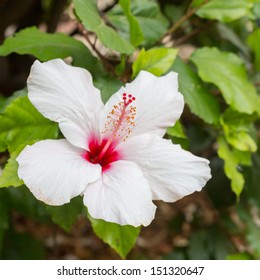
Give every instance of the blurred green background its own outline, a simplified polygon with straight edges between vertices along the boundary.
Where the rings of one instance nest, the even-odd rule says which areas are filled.
[[[260,0],[213,0],[209,1],[197,0],[160,0],[123,1],[61,0],[0,0],[0,239],[0,259],[117,259],[123,257],[130,259],[260,259],[260,179],[259,126],[260,104]],[[26,144],[42,139],[60,137],[57,126],[39,116],[27,99],[26,81],[33,61],[37,58],[43,62],[57,57],[69,59],[74,65],[84,67],[92,73],[95,85],[101,89],[103,100],[107,100],[124,82],[130,81],[142,68],[159,76],[171,70],[179,73],[180,92],[184,95],[186,106],[180,121],[173,128],[169,128],[165,137],[195,154],[209,159],[212,172],[212,178],[202,192],[190,195],[173,204],[157,202],[158,210],[155,219],[150,226],[141,229],[121,228],[97,222],[89,218],[80,198],[73,199],[71,203],[60,207],[51,207],[37,201],[17,177],[17,165],[15,158]],[[35,136],[35,129],[43,123],[49,126],[48,132],[42,130]],[[31,116],[30,120],[20,113],[19,108],[26,109]],[[102,33],[94,23],[100,21],[102,26]]]

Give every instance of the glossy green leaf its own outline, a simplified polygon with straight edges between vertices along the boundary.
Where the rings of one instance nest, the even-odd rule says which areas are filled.
[[[22,185],[23,184],[22,180],[20,180],[17,174],[18,164],[18,163],[16,160],[17,157],[24,147],[26,145],[21,145],[18,149],[11,153],[10,157],[8,160],[7,164],[6,164],[2,174],[0,177],[0,188],[5,187],[14,186],[12,187],[17,187]]]
[[[125,258],[129,252],[133,247],[135,244],[136,239],[139,234],[140,230],[140,227],[134,227],[129,225],[123,226],[118,225],[118,224],[107,222],[103,220],[96,220],[89,216],[90,221],[92,225],[93,229],[97,236],[101,239],[117,252],[122,258]]]
[[[19,90],[17,91],[12,94],[13,95],[7,98],[3,98],[1,101],[0,99],[0,114],[4,112],[7,106],[15,99],[22,96],[26,96],[27,94],[27,89],[25,88],[21,90]]]
[[[182,125],[180,121],[177,121],[173,127],[169,127],[167,130],[167,134],[170,136],[175,137],[186,139],[187,138],[184,132]]]
[[[224,138],[219,136],[218,141],[218,146],[219,144],[218,153],[219,157],[223,159],[224,161],[224,169],[225,173],[227,176],[231,181],[231,188],[234,193],[238,196],[240,195],[243,189],[245,181],[243,175],[237,170],[238,164],[239,163],[237,158],[230,148],[229,148],[228,144]]]
[[[70,202],[60,206],[46,206],[47,210],[50,214],[53,222],[57,224],[66,231],[69,232],[79,216],[83,211],[83,208],[82,197],[77,197],[73,199]]]
[[[208,1],[205,5],[202,5],[200,9],[198,9],[196,13],[199,17],[209,19],[222,21],[220,22],[230,22],[238,19],[248,14],[252,6],[252,2],[247,0],[210,0],[212,1]]]
[[[221,119],[221,123],[225,133],[228,143],[237,149],[241,151],[245,151],[254,152],[257,150],[257,145],[254,140],[250,134],[250,130],[252,130],[253,129],[252,124],[253,120],[252,116],[244,114],[239,113],[230,109],[229,109],[222,115]]]
[[[254,54],[254,61],[255,69],[259,71],[260,71],[260,50],[259,46],[260,38],[260,28],[251,33],[250,36],[248,38],[247,42],[250,48],[253,50]]]
[[[48,139],[52,138],[56,138],[58,133],[58,129],[57,124],[49,120],[44,118],[35,108],[30,102],[27,96],[25,96],[16,99],[7,107],[5,111],[0,117],[0,151],[4,151],[8,148],[9,152],[15,151],[20,145],[29,143],[35,140]]]
[[[125,40],[121,37],[119,35],[116,31],[109,27],[105,25],[101,25],[96,29],[96,33],[99,39],[104,46],[108,48],[119,52],[123,54],[131,54],[134,52],[134,48]]]
[[[84,67],[91,70],[95,63],[96,59],[92,55],[85,45],[79,41],[73,38],[61,33],[49,34],[42,32],[35,27],[31,27],[20,31],[21,32],[16,33],[14,37],[7,38],[2,46],[0,46],[0,56],[5,56],[9,54],[14,52],[20,54],[30,54],[34,56],[42,61],[50,60],[56,58],[60,58],[73,57],[73,65]]]
[[[239,164],[243,165],[244,166],[251,166],[252,164],[252,153],[247,151],[243,151],[235,149],[234,148],[233,153]]]
[[[209,93],[201,81],[196,73],[186,64],[178,57],[177,57],[173,65],[170,70],[177,72],[179,75],[179,88],[180,92],[184,95],[185,103],[187,103],[192,113],[193,113],[201,118],[206,122],[212,124],[218,124],[220,116],[220,108],[219,104],[214,96]]]
[[[177,55],[178,51],[177,49],[163,48],[156,48],[145,51],[143,48],[134,62],[132,67],[133,71],[132,77],[135,77],[142,70],[146,70],[155,75],[160,76],[168,71],[169,69],[172,65]]]
[[[133,15],[130,8],[131,6],[131,1],[129,0],[120,0],[119,3],[121,6],[128,20],[130,28],[130,41],[132,44],[132,45],[136,46],[140,45],[143,41],[144,40],[144,36],[142,30],[138,21]]]
[[[158,3],[154,0],[131,0],[131,12],[138,22],[141,28],[142,32],[144,36],[144,44],[149,45],[154,44],[159,39],[166,33],[168,25],[169,25],[168,21],[163,15],[160,10]],[[130,31],[129,22],[123,11],[121,6],[118,3],[114,8],[109,11],[107,15],[111,23],[120,31],[122,35],[129,40],[130,35]]]
[[[73,0],[74,4],[76,13],[82,22],[86,29],[90,31],[95,32],[97,36],[103,45],[108,48],[125,54],[130,54],[134,52],[134,47],[124,39],[113,29],[105,24],[101,18],[98,11],[95,0],[87,0],[89,1],[81,0]]]
[[[249,82],[243,61],[237,56],[234,53],[222,52],[216,48],[203,47],[193,53],[191,60],[196,64],[200,77],[206,82],[214,83],[220,90],[225,100],[233,109],[244,113],[251,114],[257,111],[260,115],[260,100],[253,85]]]

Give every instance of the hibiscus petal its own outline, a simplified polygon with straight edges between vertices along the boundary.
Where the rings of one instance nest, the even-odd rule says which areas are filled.
[[[183,110],[184,104],[183,96],[178,91],[178,86],[177,73],[171,72],[166,75],[161,77],[157,77],[146,71],[141,71],[137,77],[132,82],[127,84],[109,99],[105,106],[104,118],[112,110],[114,105],[118,104],[122,99],[122,93],[132,94],[136,99],[131,104],[136,107],[136,112],[135,125],[132,136],[142,133],[154,133],[160,136],[164,135],[166,130],[169,126],[173,126],[176,121],[180,116]],[[105,118],[103,122],[107,122]]]
[[[184,150],[178,145],[173,145],[170,140],[161,139],[159,136],[149,134],[132,137],[118,146],[123,158],[127,160],[132,161],[138,164],[148,181],[153,194],[153,199],[157,200],[158,199],[168,202],[173,202],[196,191],[200,191],[207,181],[211,178],[210,169],[208,165],[209,161],[203,158],[195,156],[189,152]]]
[[[39,61],[35,61],[31,69],[31,72],[27,82],[28,84],[28,95],[30,100],[33,104],[45,117],[58,123],[62,132],[69,142],[74,145],[81,148],[88,149],[87,139],[93,134],[98,127],[98,115],[104,106],[101,99],[99,90],[94,87],[92,82],[92,78],[89,72],[84,69],[68,65],[60,59],[56,59],[41,64]]]
[[[93,183],[88,185],[84,193],[84,203],[88,208],[90,215],[94,218],[116,223],[123,225],[129,225],[138,226],[142,225],[147,226],[154,218],[156,207],[152,202],[152,195],[147,182],[142,173],[136,164],[132,162],[122,161],[116,161],[111,164],[110,168],[103,173],[101,178]]]
[[[86,187],[88,183],[92,182],[101,176],[101,167],[98,165],[91,164],[84,159],[81,155],[83,151],[82,149],[74,147],[65,139],[59,140],[45,140],[38,142],[31,146],[26,146],[17,159],[19,166],[18,171],[18,175],[24,182],[37,199],[51,205],[61,205],[70,201],[70,199],[82,193]]]

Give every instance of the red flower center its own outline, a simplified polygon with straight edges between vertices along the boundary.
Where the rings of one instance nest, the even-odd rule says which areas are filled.
[[[113,106],[111,111],[108,113],[107,120],[105,124],[104,129],[101,133],[103,135],[104,139],[100,142],[96,137],[92,137],[89,142],[89,151],[85,152],[84,158],[88,161],[94,164],[100,164],[102,168],[102,172],[108,169],[111,163],[120,159],[121,157],[116,149],[115,149],[117,144],[122,141],[126,141],[135,126],[136,107],[132,103],[137,99],[131,94],[123,93],[121,101]]]
[[[107,149],[105,151],[104,148],[110,139],[103,139],[101,143],[100,144],[96,138],[92,138],[89,143],[89,149],[90,150],[85,153],[84,158],[88,161],[94,164],[100,164],[102,168],[102,172],[107,171],[105,170],[109,169],[111,163],[120,159],[120,155],[118,151],[115,150],[115,144],[111,143]]]

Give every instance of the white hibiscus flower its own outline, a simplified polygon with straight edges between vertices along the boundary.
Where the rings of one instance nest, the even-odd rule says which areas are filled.
[[[168,202],[173,202],[195,191],[200,191],[211,176],[207,160],[193,155],[189,152],[182,150],[179,145],[174,145],[168,140],[162,139],[167,127],[172,126],[182,113],[184,105],[183,97],[178,91],[177,74],[172,72],[162,77],[157,77],[145,71],[141,71],[134,81],[127,84],[111,97],[105,106],[101,100],[100,91],[94,87],[90,73],[84,69],[70,66],[58,59],[43,63],[37,61],[33,64],[28,81],[28,95],[31,102],[43,116],[58,123],[59,127],[66,139],[40,141],[31,146],[26,146],[17,159],[19,165],[18,174],[36,198],[50,205],[61,205],[67,203],[74,197],[80,195],[84,195],[84,203],[87,207],[90,215],[94,218],[117,223],[122,225],[147,226],[154,218],[156,207],[151,200],[162,200]]]

